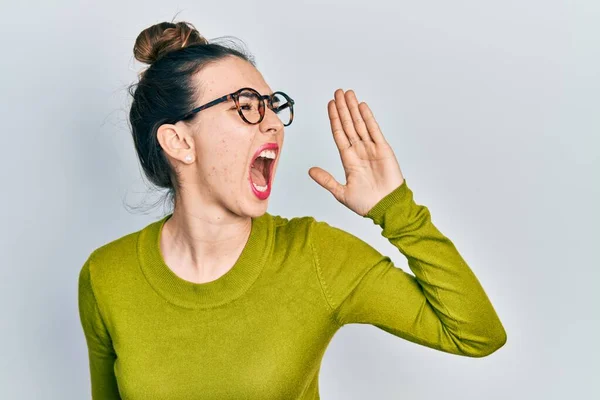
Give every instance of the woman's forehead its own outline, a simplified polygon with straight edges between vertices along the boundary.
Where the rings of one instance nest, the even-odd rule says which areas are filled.
[[[227,94],[231,93],[243,87],[249,87],[253,88],[262,94],[269,94],[273,92],[264,79],[261,73],[251,64],[237,57],[227,57],[227,58],[210,64],[201,70],[197,76],[199,81],[203,99],[208,100]]]

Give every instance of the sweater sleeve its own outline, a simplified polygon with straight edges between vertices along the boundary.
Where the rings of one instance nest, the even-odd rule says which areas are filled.
[[[339,327],[349,323],[371,324],[396,336],[418,344],[445,352],[470,357],[484,357],[502,347],[506,341],[506,333],[491,303],[475,275],[450,240],[433,225],[428,207],[414,203],[412,192],[405,180],[401,185],[382,199],[365,216],[382,228],[382,235],[405,256],[414,276],[395,266],[389,257],[385,256],[368,244],[350,233],[314,219],[311,234],[317,272],[325,297],[331,309],[332,317]]]
[[[102,318],[93,290],[90,271],[90,256],[81,269],[78,282],[78,304],[80,319],[87,344],[90,370],[92,399],[120,399],[118,388],[114,372],[114,363],[116,359],[116,354],[113,348],[111,339]]]

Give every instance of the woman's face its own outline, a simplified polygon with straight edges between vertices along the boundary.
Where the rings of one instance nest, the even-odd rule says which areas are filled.
[[[182,189],[181,197],[185,201],[200,201],[205,211],[211,215],[219,215],[223,209],[236,215],[258,217],[266,212],[269,193],[272,187],[284,140],[284,126],[278,116],[265,104],[265,116],[260,124],[251,125],[242,120],[235,106],[234,100],[230,100],[208,108],[196,114],[194,118],[186,123],[181,121],[174,125],[162,125],[158,133],[159,141],[179,173]],[[273,92],[258,70],[248,62],[237,57],[229,57],[225,59],[208,65],[193,78],[199,84],[200,94],[195,103],[194,108],[244,87],[253,88],[263,95]],[[259,148],[266,144],[274,144],[275,159],[265,166],[272,169],[265,192],[253,188],[252,165],[258,166],[260,162],[252,163]],[[192,163],[185,160],[186,155],[193,155]],[[258,175],[254,175],[254,180],[258,180]],[[195,204],[186,204],[187,208]]]

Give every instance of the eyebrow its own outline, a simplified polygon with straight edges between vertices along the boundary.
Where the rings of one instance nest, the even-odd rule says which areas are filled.
[[[241,92],[243,93],[240,93],[240,96],[243,97],[248,97],[250,96],[246,96],[245,93]],[[271,96],[274,93],[276,92],[272,92],[265,95]],[[258,92],[258,90],[254,89],[255,90]]]

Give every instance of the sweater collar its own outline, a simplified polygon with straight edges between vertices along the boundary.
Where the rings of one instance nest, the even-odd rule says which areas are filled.
[[[271,215],[267,213],[252,219],[251,231],[248,240],[239,257],[231,269],[217,279],[209,282],[201,283],[190,282],[178,276],[166,265],[160,249],[160,237],[164,223],[174,214],[170,213],[161,219],[148,225],[139,232],[137,247],[138,257],[143,274],[152,288],[162,297],[173,304],[186,308],[206,308],[218,306],[236,299],[246,292],[257,278],[262,269],[273,242],[273,220]]]

